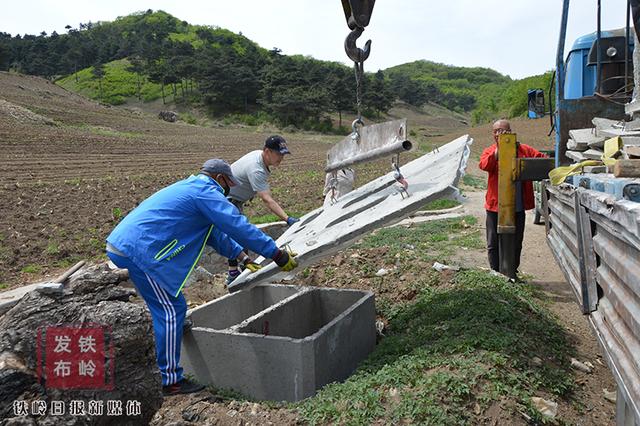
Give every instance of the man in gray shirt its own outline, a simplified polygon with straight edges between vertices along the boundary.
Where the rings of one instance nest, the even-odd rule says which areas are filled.
[[[230,166],[234,177],[238,183],[229,190],[228,198],[242,213],[244,203],[252,199],[257,195],[271,212],[284,221],[290,226],[300,219],[288,215],[272,197],[268,182],[268,178],[271,172],[270,168],[279,166],[286,154],[290,154],[284,138],[277,134],[266,139],[263,149],[250,152],[239,159]],[[241,272],[237,269],[237,260],[229,260],[229,274],[227,278],[228,284]]]

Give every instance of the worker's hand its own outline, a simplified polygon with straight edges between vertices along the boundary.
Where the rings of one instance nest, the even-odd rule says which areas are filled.
[[[288,216],[286,221],[288,226],[290,226],[299,221],[301,219],[290,216]]]
[[[298,266],[297,262],[295,261],[294,254],[296,253],[291,252],[291,253],[284,250],[279,250],[273,258],[274,261],[283,271],[288,272],[292,270]]]
[[[261,269],[263,267],[262,266],[258,264],[252,259],[247,255],[245,255],[240,261],[239,265],[244,271],[244,269],[248,269],[251,273],[255,272]]]
[[[252,273],[253,273],[261,269],[263,267],[253,261],[249,261],[249,262],[242,264],[243,269],[247,269]]]

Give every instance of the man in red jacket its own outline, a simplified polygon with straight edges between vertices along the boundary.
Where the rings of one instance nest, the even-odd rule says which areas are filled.
[[[479,168],[488,173],[488,186],[485,199],[487,247],[490,266],[494,271],[499,271],[499,248],[497,228],[498,220],[498,136],[503,133],[511,133],[510,123],[506,120],[499,120],[494,123],[492,132],[495,143],[484,150],[480,159]],[[516,270],[519,266],[525,225],[525,210],[529,210],[535,207],[532,181],[516,181],[516,242],[515,247],[516,251],[515,262]],[[546,155],[527,145],[517,142],[517,157],[522,158],[546,157]]]

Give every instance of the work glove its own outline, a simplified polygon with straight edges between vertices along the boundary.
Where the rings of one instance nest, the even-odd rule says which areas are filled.
[[[290,226],[299,221],[301,219],[290,216],[288,216],[286,221],[288,226]]]
[[[241,260],[241,261],[239,265],[243,270],[247,269],[252,273],[256,272],[262,268],[262,266],[258,264],[252,259],[247,255]]]
[[[274,257],[272,258],[274,261],[283,271],[288,272],[292,270],[298,266],[297,261],[296,263],[295,258],[296,253],[292,252],[288,252],[287,250],[283,250],[279,249]]]

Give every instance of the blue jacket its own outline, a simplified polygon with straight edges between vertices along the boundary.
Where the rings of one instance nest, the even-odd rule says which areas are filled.
[[[157,192],[145,200],[122,220],[107,238],[108,242],[124,254],[167,291],[177,297],[190,274],[196,266],[207,243],[219,253],[228,258],[236,258],[244,247],[260,254],[267,258],[272,258],[278,249],[274,241],[253,225],[224,197],[222,188],[216,181],[208,176],[201,174],[177,182]]]

